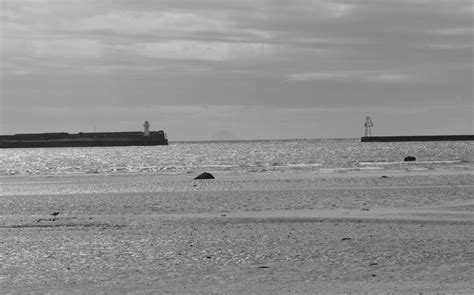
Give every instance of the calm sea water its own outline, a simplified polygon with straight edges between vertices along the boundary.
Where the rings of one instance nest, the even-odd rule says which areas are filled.
[[[0,149],[0,175],[46,175],[91,174],[157,173],[180,174],[192,173],[204,171],[213,172],[259,173],[300,172],[308,171],[326,173],[338,173],[354,171],[397,170],[473,170],[474,165],[473,146],[471,142],[417,142],[395,143],[362,143],[357,139],[309,139],[303,140],[230,141],[210,142],[176,142],[166,146],[138,147],[49,148],[27,149]],[[417,162],[403,162],[404,157],[410,155],[417,157]]]

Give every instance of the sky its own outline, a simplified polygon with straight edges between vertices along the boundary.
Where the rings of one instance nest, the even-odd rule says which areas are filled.
[[[165,130],[170,140],[273,139],[312,138],[355,138],[364,135],[365,116],[372,116],[374,135],[470,134],[474,130],[473,74],[473,4],[470,0],[110,0],[1,0],[0,49],[0,134],[47,132],[140,131],[145,120],[151,121],[151,130]]]

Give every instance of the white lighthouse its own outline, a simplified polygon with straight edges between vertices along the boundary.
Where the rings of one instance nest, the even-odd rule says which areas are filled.
[[[150,136],[150,132],[149,127],[150,129],[150,123],[147,121],[145,121],[143,125],[144,127],[144,136],[146,137]]]

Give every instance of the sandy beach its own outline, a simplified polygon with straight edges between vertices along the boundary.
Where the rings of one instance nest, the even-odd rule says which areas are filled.
[[[381,294],[472,294],[474,290],[474,208],[472,172],[421,171],[417,172],[363,173],[237,174],[227,173],[216,174],[216,180],[193,180],[194,175],[99,175],[6,177],[0,178],[0,288],[3,293],[120,293],[143,294],[166,293],[189,294],[292,294]]]

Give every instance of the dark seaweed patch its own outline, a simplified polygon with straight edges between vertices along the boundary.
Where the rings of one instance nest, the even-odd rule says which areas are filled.
[[[0,228],[16,229],[29,228],[58,228],[65,227],[80,228],[80,227],[84,228],[88,228],[111,229],[121,229],[127,227],[126,225],[113,224],[101,223],[74,223],[62,224],[58,223],[52,224],[48,224],[42,223],[44,224],[26,224],[4,225],[0,225]]]

